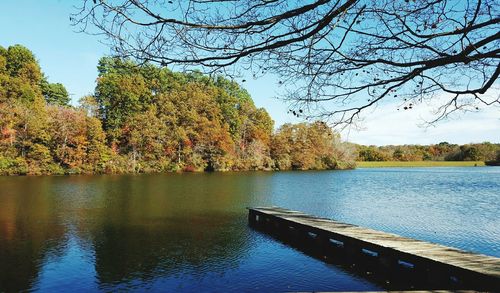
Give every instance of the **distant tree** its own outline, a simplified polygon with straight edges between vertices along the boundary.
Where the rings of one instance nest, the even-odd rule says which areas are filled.
[[[47,103],[53,105],[57,105],[64,106],[69,104],[70,98],[68,93],[65,87],[60,83],[49,83],[45,75],[42,79],[40,86],[41,86],[42,93]]]
[[[434,145],[407,145],[371,146],[356,145],[358,156],[357,160],[362,161],[388,161],[392,160],[401,161],[417,161],[426,160],[441,161],[445,160],[450,161],[495,161],[496,151],[500,150],[500,144],[495,144],[487,142],[472,144],[459,145],[442,142]]]
[[[363,161],[385,161],[389,160],[389,156],[374,146],[362,146],[358,151],[358,160]]]
[[[480,158],[480,154],[478,148],[474,146],[464,146],[460,148],[463,150],[461,151],[465,154],[462,156],[464,156],[463,160],[474,161],[479,160]]]
[[[407,159],[405,157],[405,152],[400,148],[399,148],[395,150],[393,154],[393,159],[397,161],[407,161]]]
[[[345,146],[341,143],[339,135],[335,132],[323,122],[315,122],[313,123],[285,124],[278,129],[273,137],[273,141],[271,145],[271,154],[276,164],[276,168],[281,170],[296,169],[300,170],[323,169],[334,169],[339,168],[352,167],[354,163],[353,158],[350,153],[345,150]]]
[[[436,108],[435,122],[455,111],[475,111],[481,106],[500,105],[500,97],[495,94],[500,68],[499,1],[495,0],[468,0],[462,1],[428,0],[326,0],[303,1],[283,0],[264,1],[256,0],[177,0],[169,1],[141,0],[84,0],[82,6],[70,19],[84,31],[103,34],[116,55],[185,68],[203,68],[209,72],[224,72],[231,74],[239,70],[249,70],[255,77],[270,72],[279,76],[279,84],[285,84],[287,90],[283,97],[290,102],[294,114],[300,116],[330,118],[336,123],[352,123],[365,109],[386,101],[394,101],[401,110],[410,110],[431,100]]]
[[[81,97],[78,102],[80,108],[86,112],[87,116],[92,117],[98,118],[99,116],[99,105],[94,96],[92,95],[88,95]]]

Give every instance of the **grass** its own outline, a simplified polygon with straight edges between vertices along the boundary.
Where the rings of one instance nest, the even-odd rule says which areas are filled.
[[[358,168],[368,168],[391,167],[464,167],[485,166],[485,163],[482,161],[410,161],[406,162],[398,161],[391,161],[369,162],[360,161],[356,163]]]

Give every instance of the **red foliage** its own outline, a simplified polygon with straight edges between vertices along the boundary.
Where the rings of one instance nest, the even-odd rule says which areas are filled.
[[[184,167],[183,171],[186,172],[195,172],[195,167],[191,165],[188,165]]]

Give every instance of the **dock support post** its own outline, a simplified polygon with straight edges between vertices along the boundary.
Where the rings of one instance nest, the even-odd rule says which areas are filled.
[[[257,222],[257,216],[255,211],[251,210],[249,210],[248,217],[248,221],[250,226],[256,226]]]

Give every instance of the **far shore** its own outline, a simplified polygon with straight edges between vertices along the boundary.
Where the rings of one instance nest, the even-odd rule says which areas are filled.
[[[356,162],[356,168],[371,168],[394,167],[470,167],[485,166],[485,162],[481,161],[360,161]]]

